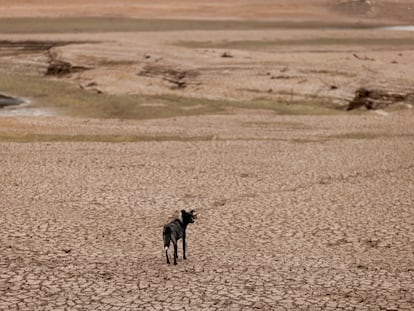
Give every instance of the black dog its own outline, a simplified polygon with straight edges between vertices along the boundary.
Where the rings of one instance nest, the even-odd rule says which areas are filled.
[[[177,263],[178,252],[177,251],[177,243],[179,239],[183,238],[183,259],[186,259],[185,250],[186,252],[186,228],[189,223],[193,223],[196,216],[193,209],[189,212],[185,211],[186,210],[181,210],[181,215],[176,219],[168,224],[164,225],[163,232],[164,247],[166,255],[167,264],[170,264],[168,253],[168,250],[171,240],[174,246],[174,265],[178,264]]]

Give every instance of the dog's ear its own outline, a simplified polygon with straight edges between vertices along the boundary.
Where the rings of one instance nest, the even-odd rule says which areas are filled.
[[[190,212],[194,219],[198,218],[197,217],[196,212],[195,214],[195,210],[191,210]]]
[[[183,215],[187,212],[185,210],[181,210],[181,214]]]

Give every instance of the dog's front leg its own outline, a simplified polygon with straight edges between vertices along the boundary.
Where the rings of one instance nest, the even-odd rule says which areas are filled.
[[[183,258],[185,261],[186,257],[186,239],[185,234],[184,232],[183,239]]]

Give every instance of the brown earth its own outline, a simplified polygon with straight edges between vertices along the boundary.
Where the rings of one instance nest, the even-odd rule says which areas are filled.
[[[167,95],[202,98],[245,100],[290,100],[317,99],[343,105],[349,102],[358,88],[379,89],[391,92],[409,92],[414,82],[414,68],[412,64],[414,44],[413,32],[391,31],[376,26],[410,22],[403,15],[413,9],[409,1],[368,1],[373,8],[372,12],[356,11],[349,12],[341,1],[329,5],[324,1],[255,1],[253,6],[250,1],[211,1],[208,5],[195,1],[158,1],[149,3],[145,1],[74,1],[69,4],[65,1],[37,1],[18,2],[4,0],[2,15],[11,18],[33,16],[46,23],[45,17],[58,17],[62,19],[61,26],[52,23],[49,27],[38,29],[34,21],[13,19],[3,24],[2,40],[24,42],[67,41],[66,45],[57,45],[49,49],[49,54],[55,59],[77,67],[91,69],[66,76],[66,80],[70,80],[81,87],[110,94]],[[16,54],[16,49],[9,51],[6,46],[1,50],[6,50],[3,61],[21,66],[35,66],[39,72],[46,72],[50,58],[38,53]],[[139,19],[126,21],[124,26],[119,29],[120,19],[107,20],[108,25],[114,25],[101,32],[96,30],[102,23],[94,26],[84,20],[70,20],[67,16],[120,16]],[[143,18],[158,18],[148,26]],[[276,23],[264,25],[253,22],[258,20]],[[184,24],[189,18],[198,20],[193,24]],[[181,78],[171,77],[170,72],[180,73]],[[12,26],[20,23],[26,23],[23,29]],[[221,23],[214,26],[213,19],[221,18]],[[237,19],[236,24],[231,24],[231,19]],[[356,1],[344,1],[349,4]],[[207,24],[201,22],[204,17]]]
[[[397,310],[412,310],[414,305],[414,142],[414,114],[411,100],[388,110],[335,113],[331,115],[280,115],[272,110],[229,108],[221,113],[142,120],[78,118],[61,115],[47,117],[19,116],[0,116],[0,310]],[[371,28],[388,8],[389,18],[383,24],[410,23],[410,1],[367,1],[373,5],[368,11],[363,0],[360,9],[347,5],[326,6],[324,1],[254,1],[208,1],[152,1],[150,5],[142,1],[0,1],[3,17],[56,17],[68,23],[67,16],[115,16],[139,18],[215,19],[243,21],[232,30],[203,25],[198,30],[140,31],[129,24],[126,31],[71,31],[51,29],[46,34],[29,28],[22,30],[7,22],[0,32],[0,71],[9,81],[24,72],[45,84],[44,89],[29,100],[40,110],[51,104],[41,102],[53,80],[74,84],[80,92],[102,92],[100,96],[155,95],[241,101],[260,100],[296,102],[325,101],[339,107],[348,103],[361,86],[395,92],[411,92],[414,79],[414,33]],[[162,242],[162,226],[181,209],[195,209],[200,217],[188,229],[188,261],[179,260],[178,266],[166,266]],[[51,62],[62,61],[67,71],[59,77],[43,77]],[[288,22],[264,28],[250,21],[269,19]],[[366,25],[354,24],[362,18]],[[149,101],[148,107],[160,105]],[[183,25],[168,21],[177,28]]]

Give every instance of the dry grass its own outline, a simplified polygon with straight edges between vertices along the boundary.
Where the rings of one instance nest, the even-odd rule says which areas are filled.
[[[329,139],[371,139],[375,139],[388,136],[389,135],[383,134],[374,133],[364,132],[354,132],[350,133],[347,133],[330,136],[329,135]]]
[[[327,138],[331,140],[342,139],[353,139],[362,140],[381,139],[405,138],[411,138],[414,136],[411,134],[398,134],[398,135],[390,133],[380,133],[360,132],[352,132],[348,133],[340,134],[328,136]]]
[[[212,136],[155,136],[142,135],[140,136],[134,135],[70,135],[62,134],[60,135],[24,133],[0,133],[0,142],[17,142],[21,143],[36,142],[96,142],[119,143],[147,142],[152,141],[160,142],[169,141],[179,142],[208,141],[212,139]]]
[[[247,127],[260,128],[270,128],[291,129],[309,129],[309,126],[299,122],[275,122],[258,121],[254,122],[244,122],[241,124]]]
[[[382,47],[412,47],[414,43],[414,38],[312,38],[308,39],[276,40],[248,40],[216,41],[185,41],[177,42],[175,45],[190,48],[212,48],[227,49],[250,50],[256,50],[271,49],[287,47],[297,47],[302,46],[319,48],[320,47],[333,46],[337,47],[340,46],[355,46],[362,47],[360,46],[375,47],[375,46]]]
[[[229,20],[199,20],[177,19],[143,19],[96,17],[90,18],[70,18],[66,17],[60,18],[50,18],[0,18],[0,33],[28,34],[43,33],[91,33],[114,32],[156,31],[206,30],[243,30],[266,29],[304,29],[337,28],[366,29],[378,26],[371,24],[340,23],[308,22],[265,21],[257,21],[249,20],[245,21]]]

